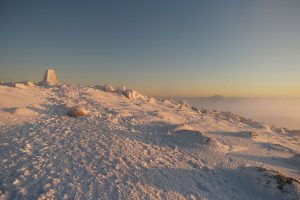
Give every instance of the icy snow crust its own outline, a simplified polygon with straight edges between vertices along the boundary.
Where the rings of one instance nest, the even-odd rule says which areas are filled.
[[[39,86],[24,88],[15,88],[4,85],[0,86],[0,143],[1,147],[0,199],[165,199],[299,199],[300,159],[300,139],[299,132],[280,132],[270,126],[229,113],[220,112],[191,107],[185,103],[168,100],[164,101],[146,97],[133,99],[127,98],[123,92],[105,91],[95,87],[59,84],[45,87]],[[79,106],[89,111],[86,115],[75,118],[68,115],[66,107]]]

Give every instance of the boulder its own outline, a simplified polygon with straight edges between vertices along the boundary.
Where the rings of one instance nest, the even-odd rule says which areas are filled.
[[[56,74],[55,76],[55,71],[52,69],[47,69],[44,75],[43,82],[46,83],[51,84],[55,84],[57,83]]]
[[[86,112],[85,108],[78,106],[70,108],[69,107],[68,115],[73,117],[77,117],[86,115],[87,114],[87,110]]]
[[[118,93],[125,94],[126,88],[125,86],[120,86],[122,87],[117,87],[116,90]]]
[[[115,92],[115,90],[113,86],[108,85],[104,85],[104,91],[109,92]]]

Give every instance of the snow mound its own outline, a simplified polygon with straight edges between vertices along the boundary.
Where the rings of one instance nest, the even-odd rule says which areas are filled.
[[[16,88],[23,89],[27,89],[28,87],[32,87],[36,85],[32,82],[28,81],[23,81],[25,82],[18,83],[14,83],[14,87]],[[5,85],[9,86],[11,85],[7,84]]]
[[[195,130],[190,126],[187,124],[182,124],[184,125],[180,125],[175,129],[175,133],[177,131],[185,130],[188,131],[186,130],[193,131]]]
[[[26,84],[26,85],[30,87],[36,86],[35,85],[33,82],[29,81],[28,81],[24,83]]]
[[[128,99],[145,99],[145,96],[141,95],[141,94],[134,90],[126,90],[124,94]]]
[[[198,146],[208,147],[221,148],[220,150],[224,150],[222,149],[223,145],[219,143],[216,139],[212,138],[201,132],[190,128],[188,126],[184,126],[179,128],[175,130],[175,132],[167,136],[166,135],[166,140],[171,143],[177,146],[185,148],[190,148]]]
[[[15,83],[14,87],[16,88],[23,89],[27,89],[27,86],[25,84],[21,83]]]
[[[148,102],[153,105],[154,104],[156,103],[156,99],[151,97],[151,98],[148,99]]]
[[[31,116],[37,114],[34,111],[25,107],[11,107],[13,108],[9,108],[3,109],[3,110],[12,114],[20,116]]]

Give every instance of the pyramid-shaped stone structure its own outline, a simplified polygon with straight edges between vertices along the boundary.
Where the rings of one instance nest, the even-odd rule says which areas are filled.
[[[52,69],[47,69],[44,75],[43,82],[52,84],[56,84],[57,83],[56,74],[55,76],[55,71]]]

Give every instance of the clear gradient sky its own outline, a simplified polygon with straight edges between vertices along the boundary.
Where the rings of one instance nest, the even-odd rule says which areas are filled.
[[[119,1],[111,0],[107,1],[93,0],[41,0],[34,1],[28,0],[0,0],[0,81],[17,81],[26,80],[39,81],[42,77],[45,69],[50,65],[56,70],[59,80],[71,83],[124,85],[139,90],[143,93],[150,95],[167,96],[207,96],[216,94],[230,96],[300,96],[300,0],[294,0],[236,0],[218,1],[210,0],[206,1],[194,0],[139,0]]]

